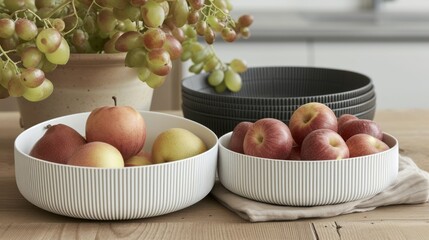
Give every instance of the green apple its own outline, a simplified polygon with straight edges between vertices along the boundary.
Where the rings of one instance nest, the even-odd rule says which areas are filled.
[[[188,158],[197,155],[206,151],[207,147],[205,143],[200,138],[190,131],[182,128],[172,128],[167,130],[166,130],[158,135],[155,140],[152,147],[152,159],[154,163],[160,163],[173,161]]]
[[[110,168],[120,168],[124,167],[124,161],[122,156],[118,149],[113,146],[109,144],[104,142],[95,141],[93,142],[87,143],[82,146],[68,159],[67,164],[70,165],[91,167]]]

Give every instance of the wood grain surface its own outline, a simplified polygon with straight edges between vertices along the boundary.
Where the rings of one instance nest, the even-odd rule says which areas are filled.
[[[0,239],[135,239],[276,239],[352,239],[396,240],[409,239],[418,240],[428,239],[429,233],[429,204],[404,205],[381,207],[369,212],[357,213],[322,219],[305,219],[294,221],[289,221],[250,223],[242,219],[221,205],[209,195],[201,201],[190,207],[176,212],[161,216],[143,219],[124,221],[92,221],[65,217],[51,213],[34,206],[21,196],[15,182],[13,151],[14,139],[23,131],[19,126],[19,114],[15,112],[0,112]],[[383,130],[395,136],[399,141],[401,154],[411,157],[423,169],[429,172],[429,110],[411,109],[409,110],[383,110],[376,113],[375,120],[382,126]],[[180,116],[181,112],[168,112]]]

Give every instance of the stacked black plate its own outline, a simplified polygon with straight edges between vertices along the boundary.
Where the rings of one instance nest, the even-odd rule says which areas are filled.
[[[233,130],[236,124],[242,121],[249,121],[253,122],[261,118],[268,117],[276,118],[288,123],[290,116],[300,105],[310,102],[318,102],[326,104],[339,116],[346,113],[355,115],[360,118],[373,119],[376,105],[376,96],[374,87],[370,78],[362,74],[344,70],[308,67],[254,67],[241,74],[243,81],[243,89],[236,93],[226,91],[220,94],[215,92],[213,88],[207,83],[208,74],[200,74],[185,78],[182,82],[182,110],[185,117],[200,123],[210,128],[219,136]]]

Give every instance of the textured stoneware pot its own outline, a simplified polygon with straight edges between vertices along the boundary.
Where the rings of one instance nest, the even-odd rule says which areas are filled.
[[[30,102],[22,98],[17,98],[21,119],[21,127],[28,128],[36,124],[53,118],[70,114],[90,111],[97,107],[108,105],[114,106],[113,95],[117,100],[117,105],[126,105],[131,106],[138,110],[149,110],[151,105],[153,90],[144,83],[139,80],[134,69],[126,67],[124,62],[125,54],[71,54],[69,62],[65,65],[59,66],[52,72],[45,75],[54,85],[54,91],[51,96],[44,100],[39,102]]]

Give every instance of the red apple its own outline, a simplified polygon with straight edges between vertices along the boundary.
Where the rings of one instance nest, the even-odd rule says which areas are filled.
[[[344,124],[345,123],[351,120],[355,120],[359,118],[354,115],[350,114],[342,114],[338,119],[338,131]]]
[[[146,135],[146,125],[144,120],[140,113],[133,108],[128,106],[120,106],[106,107],[108,106],[98,108],[92,111],[89,116],[86,123],[86,138],[88,142],[99,141],[105,142],[110,144],[117,148],[121,153],[124,159],[127,159],[139,153],[145,143]]]
[[[288,160],[301,160],[301,147],[296,145],[297,146],[293,146],[289,155],[287,159]]]
[[[311,132],[318,129],[330,129],[334,131],[338,130],[337,118],[334,112],[327,106],[321,103],[316,102],[307,103],[302,105],[294,111],[289,121],[289,127],[293,137],[295,141],[300,146],[305,137]]]
[[[287,125],[283,122],[277,119],[271,118],[263,118],[256,121],[248,130],[245,136],[243,144],[243,148],[244,154],[259,157],[277,159],[287,159],[290,153],[293,143],[293,139],[289,129]]]
[[[331,160],[347,158],[349,157],[349,151],[347,146],[345,142],[340,135],[336,132],[332,130],[328,129],[319,129],[309,133],[302,143],[301,148],[301,160]]]
[[[253,124],[252,122],[251,122],[244,121],[239,123],[234,127],[228,146],[228,148],[233,151],[240,153],[244,153],[243,146],[244,138],[248,130]]]
[[[373,154],[384,151],[389,149],[389,146],[381,140],[370,135],[361,133],[362,134],[358,134],[354,135],[347,140],[346,143],[349,149],[350,157],[355,157]]]
[[[357,120],[352,120],[347,122],[340,128],[338,132],[343,138],[346,141],[352,136],[359,133],[365,133],[375,137],[381,140],[383,136],[383,134],[381,128],[375,121],[364,119],[355,119]]]

